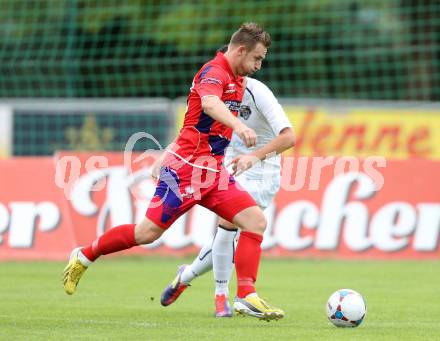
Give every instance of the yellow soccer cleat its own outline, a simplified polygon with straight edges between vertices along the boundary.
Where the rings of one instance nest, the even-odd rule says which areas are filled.
[[[75,248],[71,253],[68,265],[65,268],[63,274],[63,280],[64,290],[67,294],[72,295],[76,290],[76,288],[80,279],[86,270],[88,268],[82,264],[78,258],[78,253],[81,248]]]
[[[261,320],[269,321],[274,320],[278,320],[284,317],[285,314],[284,311],[278,308],[272,307],[266,302],[255,294],[252,294],[242,298],[235,297],[233,306],[237,314],[250,316],[255,317]]]

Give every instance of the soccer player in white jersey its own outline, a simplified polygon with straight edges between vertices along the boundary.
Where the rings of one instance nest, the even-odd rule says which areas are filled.
[[[238,118],[257,133],[257,145],[250,149],[246,147],[239,137],[234,134],[226,153],[225,164],[232,164],[236,179],[253,198],[262,209],[268,207],[280,186],[280,164],[281,158],[279,154],[293,146],[295,140],[292,127],[282,107],[269,88],[260,81],[247,77],[247,83]],[[206,243],[191,265],[180,265],[176,277],[164,291],[161,296],[161,305],[166,306],[174,302],[196,277],[208,271],[213,269],[216,287],[215,292],[215,317],[231,317],[232,313],[228,298],[229,291],[228,286],[233,267],[234,257],[234,241],[237,236],[237,229],[228,221],[220,218],[218,227],[213,239]],[[258,318],[260,314],[254,306],[250,307],[245,301],[235,299],[234,308],[238,313],[242,312]]]

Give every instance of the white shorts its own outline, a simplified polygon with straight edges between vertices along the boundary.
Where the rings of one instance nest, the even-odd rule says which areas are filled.
[[[280,176],[275,176],[268,179],[259,179],[251,178],[246,176],[246,172],[235,178],[239,183],[252,197],[256,202],[263,210],[269,206],[280,187]]]

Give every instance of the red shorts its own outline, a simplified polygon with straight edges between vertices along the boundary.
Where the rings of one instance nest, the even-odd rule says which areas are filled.
[[[221,172],[215,172],[194,167],[188,164],[185,164],[178,167],[169,166],[161,168],[160,176],[153,199],[151,201],[146,213],[146,217],[150,219],[161,228],[166,229],[176,220],[195,205],[198,204],[207,208],[223,218],[232,222],[236,214],[249,207],[258,206],[254,200],[235,180],[223,166]]]

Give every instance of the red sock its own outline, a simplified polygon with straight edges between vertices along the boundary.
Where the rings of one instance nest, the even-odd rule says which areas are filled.
[[[128,224],[124,225],[120,225],[116,227],[110,229],[93,242],[90,246],[84,247],[81,251],[87,259],[93,262],[100,256],[112,253],[131,248],[137,244],[135,240],[135,235],[134,230],[135,224]]]
[[[256,292],[254,284],[256,280],[261,254],[261,244],[264,237],[260,235],[252,232],[241,232],[235,254],[235,264],[237,276],[237,296],[244,299],[248,294]]]

